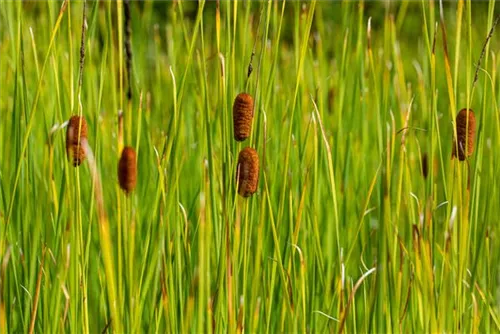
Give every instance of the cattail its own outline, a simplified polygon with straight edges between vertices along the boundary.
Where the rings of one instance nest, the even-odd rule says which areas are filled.
[[[465,160],[468,156],[472,155],[474,148],[475,125],[476,123],[474,113],[472,109],[468,109],[464,108],[458,114],[456,118],[456,129],[458,142],[458,146],[455,141],[453,142],[452,159],[457,156],[457,145],[458,147],[458,159],[461,161]]]
[[[118,177],[120,186],[127,194],[133,191],[136,185],[137,172],[136,159],[136,154],[134,149],[130,147],[126,146],[123,150],[119,161],[118,168]]]
[[[72,159],[73,166],[79,166],[85,159],[86,155],[85,146],[81,143],[87,140],[87,124],[84,118],[76,115],[75,115],[70,118],[68,123],[66,135],[66,149],[69,159]]]
[[[428,174],[428,158],[426,153],[425,152],[422,156],[422,174],[425,179],[427,178]]]
[[[233,114],[234,136],[235,140],[242,141],[249,137],[251,131],[253,112],[253,100],[252,96],[246,93],[240,93],[235,99],[233,106]]]
[[[242,197],[248,197],[255,193],[257,189],[258,184],[259,166],[259,158],[257,153],[255,149],[248,147],[246,147],[239,153],[237,170],[238,192]]]

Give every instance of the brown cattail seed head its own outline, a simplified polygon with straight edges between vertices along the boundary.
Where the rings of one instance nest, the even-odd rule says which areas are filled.
[[[253,100],[252,96],[246,93],[240,93],[235,99],[233,106],[233,115],[234,137],[236,141],[242,141],[249,137],[251,132],[253,112]]]
[[[87,124],[84,118],[76,115],[75,115],[70,118],[68,123],[66,135],[66,148],[69,159],[71,159],[74,167],[78,166],[85,160],[86,154],[85,146],[81,144],[87,140]]]
[[[131,192],[135,189],[137,176],[136,155],[135,151],[133,148],[126,146],[123,150],[119,161],[118,168],[118,177],[120,186],[127,194]]]
[[[248,147],[246,147],[239,153],[237,169],[238,187],[238,192],[241,196],[246,197],[250,196],[256,192],[258,184],[259,168],[259,158],[257,153],[255,149]]]
[[[474,113],[472,109],[468,109],[464,108],[458,114],[456,118],[456,130],[457,134],[458,146],[455,141],[453,144],[452,159],[457,156],[460,161],[466,160],[467,156],[472,155],[474,148],[474,144],[475,128],[476,122]],[[457,145],[458,147],[458,156],[457,153]]]

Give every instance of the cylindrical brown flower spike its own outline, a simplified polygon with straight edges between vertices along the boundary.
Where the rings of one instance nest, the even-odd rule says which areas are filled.
[[[118,168],[118,177],[120,186],[127,194],[131,192],[135,189],[136,185],[137,174],[136,155],[135,151],[133,148],[126,146],[123,150],[119,161]]]
[[[472,155],[474,148],[474,144],[475,128],[476,122],[474,113],[472,109],[468,109],[464,108],[458,114],[456,118],[456,129],[458,142],[458,146],[454,140],[453,144],[452,155],[452,159],[458,156],[458,159],[461,161],[465,160],[468,156]],[[457,145],[458,147],[458,155],[457,152]]]
[[[86,154],[85,146],[81,144],[87,140],[87,124],[84,118],[76,115],[73,115],[68,122],[66,137],[66,149],[69,159],[72,159],[73,166],[77,167],[85,160]]]
[[[255,193],[257,189],[258,184],[259,168],[259,159],[258,154],[254,148],[246,147],[239,153],[237,169],[236,174],[237,172],[238,192],[242,197],[248,197]]]
[[[234,138],[238,141],[242,141],[249,137],[251,132],[253,113],[253,109],[254,105],[252,96],[246,93],[240,93],[235,99],[233,106],[233,116]]]

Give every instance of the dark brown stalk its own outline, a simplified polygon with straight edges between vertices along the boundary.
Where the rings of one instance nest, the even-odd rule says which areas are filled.
[[[130,0],[124,0],[124,14],[125,36],[125,44],[126,62],[127,78],[128,88],[127,93],[127,97],[129,101],[132,99],[131,79],[132,65],[132,57],[131,38],[131,34],[132,30],[131,25],[130,2]]]
[[[86,22],[86,1],[84,1],[83,4],[83,15],[82,24],[81,43],[80,48],[79,77],[79,78],[78,88],[80,92],[82,86],[83,80],[83,72],[85,57],[85,38],[87,25]]]
[[[473,84],[473,88],[478,79],[478,75],[482,59],[484,56],[488,43],[492,36],[495,28],[500,18],[500,14],[499,16],[497,16],[489,33],[484,43],[481,53],[480,57],[477,64],[474,79]]]
[[[425,152],[422,156],[422,174],[425,179],[427,178],[428,174],[428,157],[426,153]]]

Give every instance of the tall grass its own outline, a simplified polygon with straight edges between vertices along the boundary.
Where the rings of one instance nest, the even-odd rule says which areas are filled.
[[[0,332],[326,332],[500,332],[498,208],[500,126],[498,73],[500,35],[494,32],[484,44],[496,20],[495,1],[419,2],[227,1],[130,2],[130,59],[123,2],[86,1],[86,26],[81,1],[0,1]],[[74,169],[65,151],[65,122],[76,113],[87,119],[89,159]],[[467,163],[451,159],[458,110],[471,107],[476,115],[475,149]],[[260,171],[258,192],[248,199],[238,196],[236,172],[239,151],[248,145],[259,153]],[[241,91],[254,97],[254,113],[251,136],[243,143],[233,140],[232,103]],[[133,147],[137,154],[137,186],[128,196],[120,189],[117,173],[118,161],[124,146]],[[421,175],[424,155],[429,163],[428,177]],[[80,67],[81,37],[85,48],[85,63]]]

